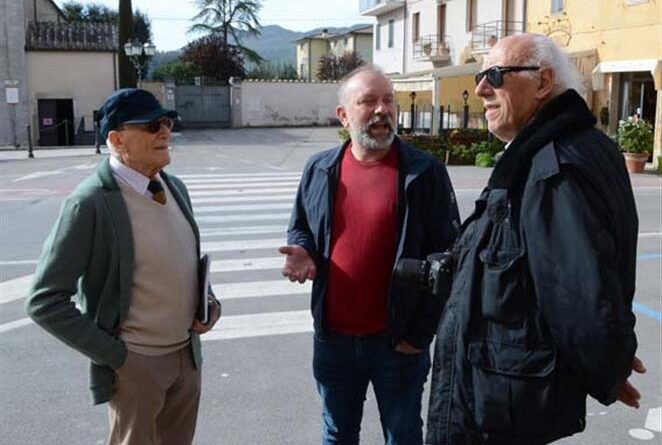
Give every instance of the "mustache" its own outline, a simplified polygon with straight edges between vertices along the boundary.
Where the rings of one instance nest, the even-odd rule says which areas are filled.
[[[364,129],[370,129],[372,126],[377,125],[386,125],[391,131],[394,127],[394,124],[392,119],[388,116],[375,116],[372,118],[365,124]]]

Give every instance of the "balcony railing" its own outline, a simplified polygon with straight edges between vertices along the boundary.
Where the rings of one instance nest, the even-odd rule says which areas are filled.
[[[109,23],[68,23],[46,22],[29,22],[27,27],[26,40],[26,50],[33,50],[82,51],[117,51],[118,47],[117,27]]]
[[[360,0],[359,9],[359,14],[366,16],[376,16],[401,8],[405,6],[405,0]]]
[[[522,33],[524,32],[524,22],[516,21],[506,21],[501,20],[497,21],[488,22],[475,26],[472,32],[471,48],[473,52],[486,52],[500,39],[507,36]]]
[[[448,36],[432,35],[427,35],[425,36],[421,36],[418,41],[414,42],[413,53],[413,59],[423,61],[427,60],[436,63],[450,61],[450,49],[448,43]]]

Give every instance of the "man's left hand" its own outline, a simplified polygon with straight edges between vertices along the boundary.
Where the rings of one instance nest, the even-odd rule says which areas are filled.
[[[400,353],[412,355],[413,354],[417,354],[422,352],[422,350],[417,348],[413,346],[405,340],[401,340],[395,347],[395,351]]]
[[[203,334],[211,330],[219,319],[221,315],[221,308],[219,304],[215,302],[211,302],[210,318],[208,323],[204,324],[195,318],[190,329],[199,334]]]

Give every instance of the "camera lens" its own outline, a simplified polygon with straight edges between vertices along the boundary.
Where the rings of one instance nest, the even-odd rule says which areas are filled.
[[[426,288],[427,286],[430,263],[424,260],[410,259],[404,258],[399,260],[394,271],[394,281],[398,286],[407,287],[413,287],[421,289]]]

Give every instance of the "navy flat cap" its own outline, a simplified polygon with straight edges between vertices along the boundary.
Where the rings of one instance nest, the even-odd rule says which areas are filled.
[[[97,119],[101,140],[105,140],[109,132],[118,128],[124,124],[143,124],[151,122],[161,117],[166,116],[174,119],[178,117],[177,112],[163,108],[157,99],[149,92],[145,90],[132,88],[118,90],[111,94],[104,102],[98,112]]]

